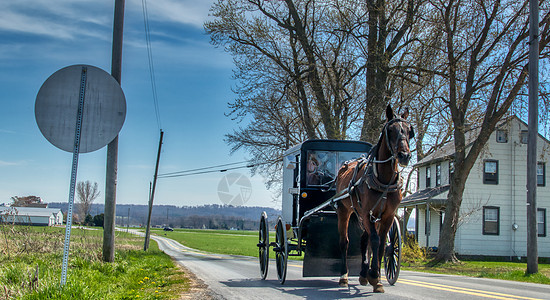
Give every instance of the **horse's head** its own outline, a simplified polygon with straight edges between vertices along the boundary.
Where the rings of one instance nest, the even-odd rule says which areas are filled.
[[[387,147],[390,148],[391,155],[395,157],[400,165],[407,166],[412,156],[410,151],[409,142],[414,136],[414,130],[411,124],[406,120],[409,114],[409,110],[407,106],[404,112],[399,116],[394,115],[394,113],[390,105],[388,105],[386,110],[387,122],[384,128]]]

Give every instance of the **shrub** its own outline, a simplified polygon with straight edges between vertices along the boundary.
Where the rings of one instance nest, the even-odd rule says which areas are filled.
[[[402,263],[415,263],[421,261],[426,261],[426,253],[424,249],[420,248],[414,236],[407,232],[406,242],[403,244],[402,253]]]

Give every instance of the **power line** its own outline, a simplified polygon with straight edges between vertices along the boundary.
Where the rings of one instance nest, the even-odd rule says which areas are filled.
[[[146,0],[142,0],[142,5],[144,24],[146,41],[148,58],[149,69],[153,98],[153,102],[155,110],[155,115],[157,120],[157,124],[160,130],[162,128],[160,114],[159,110],[158,97],[156,83],[156,79],[155,75],[153,59],[151,43],[150,34],[150,30],[148,20],[148,12],[147,7]]]
[[[240,161],[242,162],[237,162],[225,164],[216,165],[214,166],[204,167],[193,169],[186,170],[173,172],[161,174],[159,174],[159,176],[163,176],[180,174],[184,173],[200,171],[211,169],[218,168],[235,165],[239,164],[248,163],[248,161]]]
[[[225,172],[231,170],[254,167],[253,166],[255,165],[251,165],[247,166],[242,166],[224,169],[218,170],[211,170],[199,172],[189,173],[173,175],[160,176],[159,174],[158,178],[160,179],[164,178],[183,177],[195,175],[205,174],[212,173]]]
[[[163,178],[172,177],[187,176],[188,174],[192,174],[192,175],[208,173],[213,172],[222,172],[222,171],[231,169],[248,167],[248,165],[241,166],[229,168],[229,169],[225,167],[248,163],[247,161],[240,161],[242,162],[237,162],[233,163],[223,164],[212,166],[198,168],[167,173],[161,174],[158,176]],[[254,165],[249,165],[252,166]]]
[[[239,164],[248,163],[246,160],[241,162],[231,163],[208,167],[194,169],[162,174],[158,175],[158,178],[164,178],[183,177],[188,176],[205,174],[212,173],[224,172],[232,170],[247,168],[251,168],[259,165],[268,164],[268,162],[264,162],[258,163],[248,164],[241,166],[226,168],[225,167]]]

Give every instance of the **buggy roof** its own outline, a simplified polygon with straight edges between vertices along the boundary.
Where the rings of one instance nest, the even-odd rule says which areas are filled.
[[[290,148],[286,151],[284,155],[289,155],[294,154],[297,152],[311,150],[338,151],[361,152],[369,152],[372,147],[370,143],[361,141],[343,140],[312,139],[311,140],[307,140]]]

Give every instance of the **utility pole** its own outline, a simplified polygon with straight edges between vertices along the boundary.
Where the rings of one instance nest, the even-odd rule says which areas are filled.
[[[537,212],[536,199],[536,191],[537,187],[536,178],[537,156],[538,118],[538,93],[539,85],[538,72],[539,50],[539,0],[530,0],[530,23],[529,42],[530,46],[529,53],[529,74],[528,87],[529,91],[528,118],[528,137],[527,160],[527,267],[526,274],[533,274],[538,272],[537,222],[536,217]]]
[[[105,202],[104,223],[103,256],[103,262],[114,262],[115,240],[114,242],[115,234],[116,198],[117,169],[118,147],[118,134],[108,145],[107,153],[106,172]],[[111,74],[118,83],[121,84],[122,51],[123,35],[124,12],[125,0],[115,0],[113,32],[112,59]]]
[[[162,144],[163,138],[163,132],[161,129],[160,134],[160,138],[159,143],[156,163],[154,177],[152,187],[152,189],[150,193],[149,206],[148,218],[147,223],[145,240],[144,245],[144,251],[147,251],[149,246],[150,232],[151,215],[152,211],[154,197],[156,185],[159,164]]]
[[[129,223],[130,211],[130,207],[128,207],[128,211],[127,222],[127,232],[129,232]]]

